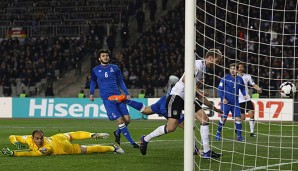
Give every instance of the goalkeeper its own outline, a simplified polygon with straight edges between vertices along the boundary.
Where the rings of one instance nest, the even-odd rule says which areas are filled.
[[[30,150],[12,150],[7,147],[2,148],[2,153],[5,155],[20,157],[18,156],[40,156],[51,155],[74,154],[97,153],[109,152],[113,152],[123,154],[124,150],[120,146],[115,144],[110,146],[92,145],[86,145],[72,144],[71,141],[74,140],[80,140],[92,138],[94,139],[103,138],[105,139],[109,137],[109,134],[105,133],[94,133],[83,131],[72,132],[62,133],[56,134],[50,137],[45,137],[42,130],[34,130],[32,135],[22,135],[24,136],[10,135],[9,138],[10,142],[15,145],[18,149],[25,148],[24,144],[28,145]]]

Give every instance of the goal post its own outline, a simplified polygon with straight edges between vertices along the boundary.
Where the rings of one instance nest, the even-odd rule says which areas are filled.
[[[185,79],[190,81],[185,81],[185,118],[184,151],[184,170],[295,170],[298,166],[298,124],[297,120],[298,105],[294,98],[283,98],[279,92],[279,87],[283,82],[288,81],[297,85],[298,71],[297,67],[298,61],[298,39],[297,35],[298,29],[298,1],[286,0],[207,0],[191,1],[185,0]],[[215,136],[218,129],[219,114],[204,107],[210,121],[209,125],[210,131],[209,139],[210,149],[223,154],[222,158],[214,158],[207,160],[199,156],[192,156],[194,141],[201,149],[200,124],[197,120],[193,126],[193,115],[189,115],[194,112],[193,104],[194,98],[194,67],[194,60],[203,59],[207,51],[213,48],[219,49],[223,55],[221,64],[216,67],[214,71],[208,70],[205,74],[204,91],[208,92],[211,97],[207,97],[218,109],[220,101],[217,91],[220,79],[229,72],[229,65],[241,63],[245,64],[245,73],[250,74],[254,82],[263,89],[262,93],[258,94],[251,99],[255,113],[252,119],[246,111],[246,118],[242,123],[242,134],[244,141],[239,142],[235,133],[235,122],[230,115],[221,132],[221,139],[217,141]],[[250,84],[248,93],[252,98],[252,94],[257,92]],[[196,42],[194,48],[192,42]],[[197,9],[192,9],[194,5]],[[190,161],[195,161],[191,165]],[[195,21],[192,20],[195,15]],[[252,132],[257,136],[253,136]]]
[[[187,11],[185,14],[185,71],[185,96],[184,111],[185,115],[184,124],[184,171],[193,171],[194,167],[194,155],[193,157],[194,140],[194,88],[195,58],[195,22],[195,18],[196,0],[185,0],[185,11]]]

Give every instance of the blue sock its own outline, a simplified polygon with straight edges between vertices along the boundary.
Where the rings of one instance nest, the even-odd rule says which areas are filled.
[[[119,127],[116,131],[116,134],[119,135],[121,134],[121,131]],[[130,122],[127,122],[125,123],[126,127],[128,126]]]
[[[218,128],[217,132],[221,133],[223,125],[224,125],[221,120],[218,122]]]
[[[195,152],[199,153],[199,149],[195,143],[194,146]]]
[[[238,137],[241,137],[242,131],[242,122],[240,121],[236,121],[235,124],[236,124],[236,128]]]
[[[134,144],[135,142],[132,138],[130,134],[128,129],[125,124],[120,124],[119,127],[119,129],[125,137],[130,143],[130,144]]]
[[[132,100],[126,100],[126,104],[130,106],[135,109],[140,111],[144,105],[143,103]]]

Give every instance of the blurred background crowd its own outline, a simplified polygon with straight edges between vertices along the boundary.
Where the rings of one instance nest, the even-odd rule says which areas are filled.
[[[91,68],[98,64],[95,59],[97,50],[101,48],[110,48],[112,62],[120,66],[128,88],[136,94],[145,89],[146,97],[160,97],[170,75],[182,76],[184,69],[184,1],[164,0],[80,0],[48,1],[6,0],[0,2],[0,87],[2,96],[17,96],[23,91],[32,96],[42,96],[75,97],[83,88],[88,95]],[[225,74],[230,63],[245,62],[247,72],[252,75],[256,83],[265,90],[261,96],[266,97],[276,97],[279,85],[284,81],[296,81],[298,72],[297,67],[298,62],[297,53],[297,8],[295,2],[282,0],[254,1],[244,0],[241,4],[231,0],[225,1],[197,1],[196,32],[196,51],[197,59],[202,59],[209,48],[219,48],[225,57],[219,65],[206,76],[206,88],[216,88],[220,78]],[[15,29],[22,33],[14,32]]]

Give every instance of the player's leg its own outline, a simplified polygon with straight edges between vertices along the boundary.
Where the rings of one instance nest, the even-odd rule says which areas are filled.
[[[115,144],[110,146],[94,145],[80,145],[80,150],[82,154],[89,153],[96,153],[113,152],[123,154],[124,154],[124,150],[118,145]],[[74,143],[73,145],[75,145]]]
[[[120,115],[123,117],[117,119],[118,125],[121,132],[134,148],[139,148],[139,145],[133,140],[127,127],[129,124],[131,120],[130,121],[130,116],[128,112],[127,107],[125,103],[120,103],[119,106]]]
[[[108,100],[113,101],[120,102],[118,103],[122,102],[126,103],[128,105],[133,108],[142,112],[144,111],[146,107],[143,103],[130,99],[126,99],[126,96],[122,95],[113,95],[109,97]],[[143,114],[146,114],[146,110],[145,113]]]
[[[233,106],[231,112],[232,110],[232,114],[235,119],[235,124],[237,136],[237,141],[243,141],[242,134],[242,121],[241,117],[240,110],[239,106],[235,105],[237,106]]]
[[[247,103],[247,107],[248,113],[250,117],[249,123],[250,127],[250,136],[252,137],[256,137],[256,135],[254,133],[255,117],[254,118],[255,114],[254,107],[251,101],[248,101]]]
[[[121,131],[120,128],[125,127],[126,129],[126,126],[121,114],[120,113],[119,107],[119,103],[112,101],[107,100],[103,100],[103,103],[107,112],[107,116],[109,117],[109,120],[114,121],[116,120],[117,122],[118,127],[117,128],[114,132],[115,138],[115,142],[119,144],[120,144],[120,135]]]
[[[197,111],[195,115],[196,119],[201,123],[200,129],[200,133],[203,147],[203,158],[207,159],[212,158],[217,158],[222,156],[222,154],[217,153],[213,151],[210,149],[209,138],[209,132],[210,134],[209,125],[209,119],[207,115],[204,111],[205,110],[201,109],[201,105],[196,104],[199,106],[196,106],[196,111]]]
[[[221,132],[224,125],[227,119],[229,112],[231,108],[232,107],[228,104],[222,104],[221,102],[221,109],[223,112],[223,114],[221,114],[221,117],[218,123],[218,129],[216,135],[216,141],[220,141],[221,136]]]
[[[243,103],[239,103],[241,115],[242,122],[243,121],[247,120],[246,119],[246,104],[248,103],[245,102],[241,102]]]
[[[147,147],[148,142],[152,139],[166,134],[171,132],[175,131],[176,128],[178,124],[178,120],[173,118],[168,118],[168,121],[166,125],[164,125],[160,126],[153,131],[147,135],[145,137],[145,135],[141,137],[140,150],[143,155],[146,155]]]
[[[74,132],[69,132],[64,134],[68,134],[70,137],[70,141],[75,140],[80,140],[92,138],[96,139],[101,138],[105,139],[109,137],[109,134],[107,133],[93,133],[85,131],[78,131]]]
[[[206,114],[203,109],[199,109],[196,113],[195,116],[197,120],[201,123],[200,128],[200,132],[203,148],[204,153],[208,152],[209,150],[210,152],[209,139],[209,119],[207,115]]]
[[[183,109],[184,109],[184,101],[181,97],[173,95],[170,95],[167,99],[166,103],[167,109],[167,119],[168,117],[167,125],[164,125],[160,126],[150,133],[148,135],[144,136],[141,137],[141,141],[140,150],[143,155],[145,155],[147,150],[147,145],[150,140],[156,137],[158,137],[174,131],[175,131],[176,128],[178,124],[179,119]]]

